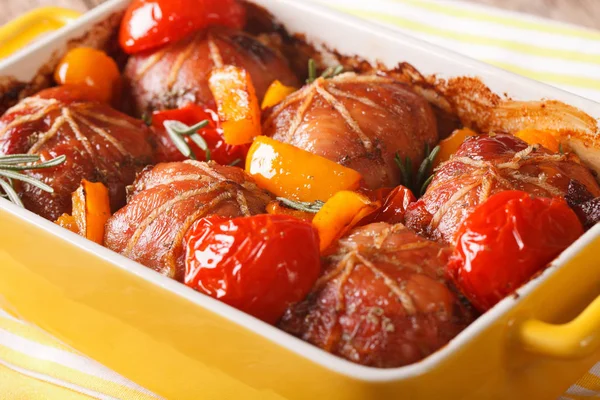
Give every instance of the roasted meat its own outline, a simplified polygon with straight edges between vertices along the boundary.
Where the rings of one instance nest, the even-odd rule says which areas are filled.
[[[595,197],[589,192],[585,186],[574,180],[572,180],[569,185],[567,194],[565,197],[570,207],[575,211],[583,225],[584,229],[588,230],[600,222],[600,197]]]
[[[323,273],[306,300],[297,304],[287,311],[279,324],[282,329],[330,352],[357,363],[375,367],[390,368],[406,365],[420,360],[446,344],[473,320],[472,314],[446,285],[444,278],[444,267],[451,252],[448,248],[419,237],[400,224],[394,225],[375,223],[355,230],[338,244],[334,254],[325,258]]]
[[[6,112],[0,120],[0,153],[6,155],[23,153],[36,154],[44,161],[64,154],[67,158],[63,164],[52,168],[28,171],[27,174],[49,185],[54,189],[54,193],[48,193],[29,184],[17,184],[17,190],[25,206],[32,211],[53,221],[62,214],[71,212],[71,193],[76,190],[82,179],[103,182],[109,189],[112,211],[116,210],[125,204],[125,187],[132,183],[137,172],[152,161],[153,149],[149,142],[150,132],[144,123],[112,109],[109,105],[97,102],[84,101],[77,89],[66,87],[58,87],[43,91],[32,97],[28,97]]]
[[[403,159],[409,156],[416,169],[424,157],[425,144],[434,145],[438,138],[435,116],[428,102],[404,84],[387,77],[372,75],[359,75],[352,73],[346,73],[330,79],[321,78],[290,96],[273,109],[263,125],[264,134],[324,157],[360,172],[369,188],[394,187],[400,184],[400,172],[394,160],[396,153]]]
[[[155,110],[179,108],[189,103],[211,106],[214,101],[208,85],[209,74],[215,65],[230,64],[241,67],[248,71],[251,77],[259,99],[263,97],[269,85],[276,79],[288,85],[298,85],[297,79],[282,56],[276,51],[264,45],[249,34],[237,30],[221,27],[214,27],[193,34],[185,39],[152,52],[131,55],[125,70],[129,88],[138,114]]]
[[[484,135],[466,140],[452,158],[437,169],[433,180],[422,198],[410,205],[405,216],[407,226],[423,236],[446,243],[453,243],[455,233],[462,222],[475,208],[493,194],[507,190],[522,190],[534,196],[548,197],[563,196],[567,194],[570,181],[574,180],[582,184],[595,197],[600,196],[600,187],[588,169],[565,154],[554,154],[540,146],[531,146],[520,139],[510,135]]]
[[[198,219],[208,215],[218,215],[228,217],[248,216],[264,212],[265,208],[271,197],[259,189],[245,173],[238,168],[189,160],[184,162],[162,163],[143,171],[136,180],[130,192],[128,204],[112,216],[106,224],[105,239],[105,246],[157,271],[167,276],[182,280],[184,275],[184,259],[185,251],[182,245],[184,235],[189,227]]]

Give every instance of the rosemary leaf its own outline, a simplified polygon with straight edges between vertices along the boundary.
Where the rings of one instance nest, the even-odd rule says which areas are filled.
[[[343,72],[344,72],[344,68],[341,64],[336,66],[331,66],[325,69],[321,75],[322,78],[327,79],[333,78]]]
[[[176,132],[178,132],[176,128],[181,125],[185,125],[178,121],[168,120],[163,122],[163,124],[167,133],[174,144],[181,153],[186,157],[196,159],[186,141]]]
[[[308,78],[306,81],[307,84],[311,84],[315,81],[317,77],[316,64],[315,60],[311,58],[308,62]]]
[[[394,159],[400,170],[402,179],[401,184],[411,190],[416,195],[422,195],[431,181],[432,177],[433,163],[440,150],[440,146],[436,146],[430,152],[430,148],[428,144],[425,145],[425,157],[414,175],[411,160],[408,156],[403,161],[398,151]]]
[[[54,192],[53,188],[38,180],[22,173],[19,171],[35,170],[54,167],[65,162],[66,156],[62,155],[53,159],[36,164],[30,164],[40,160],[40,155],[26,154],[0,155],[0,188],[5,193],[0,195],[1,196],[8,199],[18,205],[23,206],[22,202],[13,187],[13,179],[19,180],[27,183],[39,188],[44,191],[52,193]]]
[[[402,161],[400,157],[398,152],[397,152],[394,159],[401,173],[401,184],[404,186],[408,187],[407,185],[409,184],[408,180],[409,180],[407,172],[403,162]]]
[[[334,69],[332,74],[331,76],[332,78],[344,72],[344,67],[341,65],[337,65]]]
[[[189,136],[192,141],[201,149],[205,151],[205,161],[208,161],[207,162],[211,160],[211,153],[207,143],[203,137],[196,133],[194,133]]]
[[[152,115],[148,113],[144,112],[141,117],[142,121],[147,125],[145,126],[151,126],[152,124]]]
[[[203,120],[194,125],[188,127],[188,126],[178,121],[176,122],[179,122],[176,133],[179,135],[186,136],[192,135],[197,133],[199,129],[201,129],[205,127],[209,124],[209,120]]]
[[[431,161],[432,165],[437,155],[441,149],[441,148],[438,144],[431,152],[427,158]]]
[[[425,181],[421,187],[420,190],[420,196],[422,196],[426,193],[425,192],[432,181],[434,176],[432,175],[430,175]]]
[[[13,171],[7,170],[0,170],[0,176],[5,176],[3,177],[19,180],[25,182],[34,186],[42,190],[50,193],[54,192],[53,188],[42,182],[36,179],[21,173]]]
[[[27,163],[38,161],[40,159],[39,155],[16,154],[12,155],[6,155],[0,156],[0,163],[4,165],[9,165]]]
[[[406,183],[408,184],[405,186],[412,189],[413,185],[413,178],[412,163],[410,157],[407,156],[405,159],[405,166],[407,177]]]
[[[313,213],[317,213],[321,209],[325,203],[322,201],[318,200],[312,203],[308,202],[304,202],[296,201],[289,199],[281,197],[275,198],[282,203],[287,207],[302,211]]]
[[[209,124],[208,120],[201,121],[192,126],[189,126],[177,120],[166,120],[163,124],[170,138],[181,153],[186,157],[193,159],[198,159],[183,137],[184,136],[189,136],[191,140],[203,150],[205,151],[205,156],[207,162],[211,159],[211,153],[206,142],[202,136],[198,134],[198,130],[199,130],[205,127]]]
[[[425,158],[421,164],[417,172],[416,181],[417,186],[422,184],[422,182],[426,181],[428,176],[430,176],[430,168],[432,164],[430,159],[429,158]]]
[[[8,164],[4,164],[4,160],[0,155],[0,170],[22,171],[26,170],[30,170],[43,169],[57,166],[63,163],[66,159],[66,155],[62,155],[56,158],[37,164],[18,165]]]
[[[24,207],[24,206],[20,198],[12,186],[12,185],[3,179],[0,179],[0,187],[2,188],[9,200],[18,205],[22,207]]]
[[[330,78],[334,71],[334,67],[332,67],[330,66],[325,69],[321,75],[321,77],[325,79]]]
[[[237,158],[239,159],[236,159],[232,162],[228,165],[231,166],[235,166],[241,162],[241,159]]]

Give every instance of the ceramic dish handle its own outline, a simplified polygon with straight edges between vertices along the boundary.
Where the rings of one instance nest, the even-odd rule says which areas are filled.
[[[43,7],[24,14],[0,27],[0,58],[4,58],[26,46],[28,44],[41,35],[58,29],[77,18],[82,14],[73,10],[57,7]]]
[[[566,324],[555,325],[536,320],[528,320],[521,324],[518,330],[518,335],[526,350],[536,353],[559,358],[579,358],[591,355],[600,348],[600,295],[576,318]]]

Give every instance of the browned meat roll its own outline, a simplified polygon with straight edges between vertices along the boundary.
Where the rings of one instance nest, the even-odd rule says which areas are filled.
[[[140,114],[154,110],[179,108],[188,103],[193,103],[212,106],[214,101],[208,85],[209,74],[216,62],[238,66],[247,70],[251,77],[258,96],[261,100],[269,86],[276,78],[287,85],[298,86],[298,81],[286,62],[279,53],[263,44],[247,33],[223,27],[213,27],[194,34],[183,40],[149,53],[138,54],[131,56],[125,69],[125,73],[136,110]]]
[[[142,172],[134,184],[130,194],[128,204],[112,216],[107,223],[105,234],[105,246],[130,258],[167,276],[182,280],[184,273],[184,250],[182,244],[183,237],[187,229],[198,219],[208,215],[217,215],[229,217],[247,216],[262,213],[271,197],[257,187],[244,171],[238,168],[209,163],[188,160],[183,162],[163,163]]]
[[[600,195],[600,187],[588,169],[564,154],[554,154],[540,146],[531,146],[520,139],[510,135],[498,135],[492,136],[482,135],[466,140],[452,158],[437,169],[433,180],[422,198],[410,205],[405,216],[407,226],[425,237],[447,243],[453,243],[455,233],[462,222],[475,208],[493,194],[507,190],[521,190],[540,197],[566,196],[571,179],[583,184],[595,198]]]
[[[330,79],[320,78],[289,97],[273,109],[263,125],[263,134],[319,155],[360,172],[369,188],[394,187],[400,184],[401,174],[394,160],[397,151],[403,160],[408,156],[416,169],[424,157],[425,144],[434,145],[438,139],[435,116],[428,102],[406,85],[388,77],[373,75],[357,75],[353,73],[346,73]]]
[[[398,367],[418,361],[442,347],[470,323],[474,317],[446,285],[443,276],[450,250],[436,243],[420,238],[402,225],[389,225],[382,222],[355,229],[347,238],[340,240],[335,252],[325,259],[323,274],[305,301],[297,304],[287,311],[279,324],[282,329],[330,352],[360,364],[384,368]]]
[[[85,97],[78,88],[58,87],[43,91],[36,95],[25,99],[9,110],[0,120],[0,152],[5,155],[26,153],[39,155],[43,162],[64,154],[67,160],[61,165],[51,168],[27,171],[26,174],[47,184],[54,189],[54,193],[47,193],[36,187],[25,183],[17,185],[18,192],[25,206],[32,211],[50,220],[55,220],[64,213],[71,213],[71,193],[76,190],[82,179],[103,182],[109,189],[112,211],[116,210],[125,204],[125,187],[132,183],[137,172],[152,161],[153,149],[149,142],[150,132],[144,123],[121,113],[102,103],[81,100]]]

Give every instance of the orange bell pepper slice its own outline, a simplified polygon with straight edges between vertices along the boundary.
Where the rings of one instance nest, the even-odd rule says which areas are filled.
[[[293,200],[305,202],[313,202],[317,200],[326,201],[336,193],[342,190],[353,190],[358,188],[362,179],[360,173],[325,158],[295,147],[264,136],[259,136],[254,141],[248,153],[245,169],[255,180],[258,185],[279,197],[283,197]]]
[[[246,70],[232,65],[213,68],[209,78],[209,86],[216,103],[225,142],[231,145],[240,145],[252,142],[253,138],[261,134],[261,111],[255,89],[250,76]]]
[[[308,212],[294,209],[289,207],[287,207],[277,200],[274,200],[267,204],[266,210],[268,214],[277,215],[285,215],[292,216],[305,221],[310,222],[314,219],[315,213]]]
[[[363,219],[380,208],[382,204],[378,201],[372,201],[366,196],[357,192],[347,191],[340,191],[330,198],[323,206],[313,219],[313,223],[319,234],[321,251],[326,250],[336,239],[340,238]]]
[[[454,131],[451,135],[439,142],[440,149],[433,163],[433,168],[435,168],[442,163],[450,159],[451,156],[455,154],[458,149],[467,138],[477,136],[476,132],[468,128],[462,128]]]
[[[294,87],[287,86],[283,84],[278,80],[275,80],[269,87],[266,92],[261,105],[262,110],[265,110],[267,108],[272,107],[278,104],[282,101],[289,95],[295,92],[297,89]]]
[[[111,215],[109,194],[106,186],[101,183],[92,183],[84,179],[78,189],[72,194],[73,210],[73,216],[75,219],[81,235],[97,243],[102,244],[104,237],[104,230],[106,222]]]
[[[103,244],[105,224],[111,215],[109,192],[105,185],[101,183],[93,183],[83,179],[81,183],[76,191],[72,193],[72,215],[64,214],[58,218],[55,223],[80,235],[99,244]]]
[[[549,130],[524,129],[517,132],[513,135],[532,145],[538,144],[555,153],[558,153],[560,150],[560,145],[555,133]]]
[[[79,228],[75,219],[73,216],[66,213],[62,215],[54,222],[60,226],[73,232],[79,234]]]

